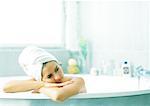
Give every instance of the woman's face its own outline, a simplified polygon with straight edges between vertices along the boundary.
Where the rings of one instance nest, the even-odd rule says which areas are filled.
[[[54,61],[50,61],[52,62],[48,62],[44,67],[42,73],[42,81],[51,83],[55,83],[56,82],[57,83],[62,82],[63,77],[64,75],[62,67],[56,62]]]

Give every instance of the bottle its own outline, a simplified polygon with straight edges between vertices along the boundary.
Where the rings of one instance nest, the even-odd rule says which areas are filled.
[[[97,76],[99,75],[99,70],[96,68],[92,67],[90,71],[90,75]]]
[[[77,61],[75,59],[71,58],[68,60],[68,73],[71,74],[79,74],[80,72],[80,70],[77,64]]]
[[[131,70],[130,65],[128,61],[124,61],[121,67],[122,76],[127,77],[131,77]]]

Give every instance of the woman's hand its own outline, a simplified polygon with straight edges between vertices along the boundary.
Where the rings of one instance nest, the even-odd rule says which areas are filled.
[[[38,82],[40,86],[37,88],[33,90],[32,89],[32,93],[40,93],[39,90],[40,88],[44,87],[45,83],[41,81],[42,82]]]
[[[44,86],[43,87],[48,88],[59,88],[73,83],[73,81],[71,80],[69,81],[68,81],[60,83],[45,83],[44,81]],[[34,93],[41,93],[39,91],[40,87],[39,89],[35,89],[31,92]],[[42,87],[41,87],[41,88],[42,88]]]
[[[62,87],[73,83],[73,81],[71,80],[69,81],[68,81],[60,83],[46,83],[45,82],[44,87]]]

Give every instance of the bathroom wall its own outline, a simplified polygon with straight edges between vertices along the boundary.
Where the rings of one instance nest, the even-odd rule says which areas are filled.
[[[87,37],[92,44],[93,49],[92,50],[92,66],[95,67],[101,67],[103,63],[113,62],[113,64],[120,64],[122,61],[127,60],[134,66],[141,65],[146,68],[150,69],[149,60],[149,51],[150,49],[149,44],[150,36],[149,38],[149,33],[150,29],[149,28],[150,22],[149,18],[150,10],[150,2],[146,1],[121,1],[123,2],[115,1],[110,2],[86,1],[82,1],[84,2],[79,2],[80,16],[80,34],[83,36]]]
[[[21,75],[25,75],[24,71],[21,68],[18,63],[18,57],[21,52],[23,49],[23,47],[0,47],[0,76],[8,76]],[[61,62],[62,62],[62,66],[64,70],[65,74],[67,71],[67,67],[68,63],[67,62],[70,56],[70,55],[69,51],[68,51],[63,48],[50,48],[46,47],[48,48],[45,47],[44,49],[51,53]]]
[[[119,65],[123,60],[129,60],[134,66],[141,65],[146,68],[150,69],[149,61],[150,59],[150,48],[149,43],[150,39],[149,35],[150,27],[149,28],[150,22],[149,18],[150,16],[150,2],[146,1],[120,1],[122,2],[116,1],[107,1],[101,0],[103,1],[95,0],[84,1],[78,1],[76,6],[76,1],[70,1],[73,3],[73,7],[77,7],[78,11],[74,11],[74,13],[71,17],[76,16],[77,18],[74,17],[77,22],[73,28],[77,27],[77,36],[85,36],[89,40],[90,44],[90,59],[91,66],[100,68],[104,64],[111,65],[107,63],[115,64]],[[17,62],[17,58],[22,48],[11,48],[0,48],[0,75],[12,75],[14,74],[21,75],[25,74],[21,70]],[[56,53],[58,57],[62,60],[66,60],[69,58],[70,54],[66,50],[48,49],[51,53],[52,52]],[[67,60],[64,65],[65,71],[67,66]],[[73,36],[73,34],[69,33],[68,36]],[[70,9],[70,14],[73,13]],[[72,41],[69,39],[70,43]],[[63,57],[61,57],[63,53]]]

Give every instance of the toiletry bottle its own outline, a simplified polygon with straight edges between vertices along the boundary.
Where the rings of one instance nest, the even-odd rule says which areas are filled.
[[[77,64],[77,61],[75,59],[71,58],[68,60],[68,73],[71,74],[79,74],[80,72],[80,70]]]
[[[122,74],[122,76],[127,77],[131,77],[131,70],[130,65],[128,61],[124,61],[122,64],[121,68]]]
[[[92,67],[90,71],[90,75],[97,76],[99,75],[99,70],[96,68]]]

